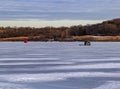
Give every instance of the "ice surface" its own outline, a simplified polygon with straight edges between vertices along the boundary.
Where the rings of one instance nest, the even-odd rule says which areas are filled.
[[[120,89],[120,54],[119,56],[120,50],[120,43],[118,42],[93,42],[91,46],[80,46],[78,45],[82,43],[76,42],[30,42],[27,44],[22,43],[24,42],[1,42],[0,45],[0,89]]]

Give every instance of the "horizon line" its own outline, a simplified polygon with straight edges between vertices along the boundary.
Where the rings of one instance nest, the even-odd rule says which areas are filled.
[[[91,24],[89,25],[94,24],[100,23],[106,20],[40,20],[32,19],[28,19],[26,20],[1,20],[0,22],[0,26],[3,27],[9,27],[7,26],[14,27],[45,27],[50,26],[55,27],[59,27],[63,26],[68,27],[75,25],[84,25]]]

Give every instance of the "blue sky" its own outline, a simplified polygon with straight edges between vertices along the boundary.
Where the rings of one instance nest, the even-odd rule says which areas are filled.
[[[39,20],[55,20],[53,21],[60,20],[105,20],[109,19],[118,18],[120,17],[120,0],[0,0],[0,19],[1,21],[6,20],[11,20],[9,21],[18,20],[32,20],[30,19]]]

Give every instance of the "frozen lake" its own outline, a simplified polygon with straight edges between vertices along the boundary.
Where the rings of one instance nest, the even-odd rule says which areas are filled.
[[[120,42],[93,42],[91,46],[79,46],[80,42],[30,42],[26,44],[22,42],[0,42],[0,89],[120,89]]]

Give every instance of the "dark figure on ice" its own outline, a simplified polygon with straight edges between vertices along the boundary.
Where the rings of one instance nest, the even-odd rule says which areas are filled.
[[[90,46],[92,44],[88,41],[84,41],[84,46]]]

